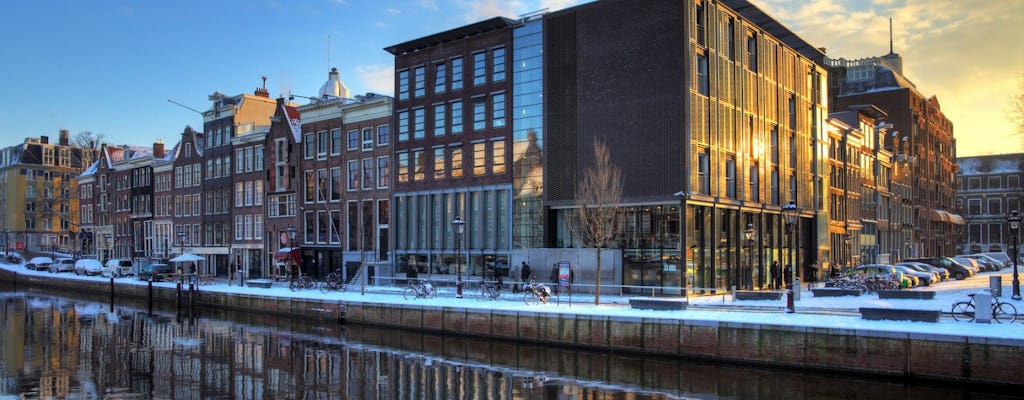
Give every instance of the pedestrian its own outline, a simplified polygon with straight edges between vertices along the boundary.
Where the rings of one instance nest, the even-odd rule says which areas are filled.
[[[783,271],[783,283],[787,289],[792,287],[792,264],[787,264]]]
[[[771,278],[770,287],[775,290],[780,289],[781,272],[779,264],[777,260],[772,263],[770,270],[770,280]]]
[[[557,296],[559,287],[558,282],[558,264],[554,262],[551,272],[550,277],[550,282],[551,280],[553,287],[554,285],[554,292]]]
[[[407,280],[409,284],[415,283],[418,279],[418,271],[416,267],[414,266],[409,266],[406,273]]]
[[[520,282],[522,282],[522,269],[519,265],[513,264],[509,272],[509,276],[512,283],[512,293],[519,293]]]
[[[524,261],[523,261],[521,265],[521,280],[525,283],[529,281],[531,279],[532,275],[530,266]]]

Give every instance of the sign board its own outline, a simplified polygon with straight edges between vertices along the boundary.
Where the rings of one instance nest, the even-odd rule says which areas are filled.
[[[23,251],[25,248],[24,242],[18,241],[20,242],[16,242],[16,250],[19,251]]]
[[[560,261],[558,265],[558,286],[563,287],[569,287],[571,280],[571,264],[567,261]]]

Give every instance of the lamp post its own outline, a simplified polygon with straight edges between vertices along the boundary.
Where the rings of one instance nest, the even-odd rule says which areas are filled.
[[[456,236],[456,267],[457,269],[456,298],[463,298],[462,271],[462,267],[460,263],[461,255],[461,238],[464,232],[466,222],[457,215],[454,220],[451,222]]]
[[[180,254],[184,254],[184,242],[186,235],[183,231],[179,231],[177,235],[179,239],[180,248],[181,250]]]
[[[900,258],[905,259],[912,257],[911,256],[911,249],[912,251],[911,245],[911,241],[909,237],[904,238],[904,243],[907,250],[906,255],[906,256]]]
[[[11,250],[11,246],[9,240],[9,236],[10,230],[9,226],[4,226],[4,246],[5,254],[9,254]]]
[[[782,207],[782,213],[785,219],[786,232],[788,236],[787,242],[790,244],[788,254],[788,261],[787,266],[790,270],[789,279],[783,283],[787,286],[786,297],[786,313],[795,313],[794,302],[794,291],[792,283],[793,263],[793,245],[792,241],[796,227],[800,211],[794,200],[790,200],[788,204]]]
[[[748,249],[748,265],[747,270],[752,279],[753,261],[754,245],[753,247],[756,232],[752,223],[748,223],[744,231],[744,236],[746,240],[746,244]],[[745,282],[746,276],[744,276],[744,284]]]
[[[1013,274],[1012,297],[1013,300],[1021,300],[1019,278],[1017,269],[1018,265],[1018,243],[1017,236],[1020,226],[1021,218],[1017,210],[1013,210],[1007,220],[1013,246],[1011,256],[1013,260]]]
[[[845,265],[850,266],[852,263],[852,248],[851,244],[852,236],[849,232],[845,233],[843,238],[845,246],[844,250],[846,253],[843,260]]]

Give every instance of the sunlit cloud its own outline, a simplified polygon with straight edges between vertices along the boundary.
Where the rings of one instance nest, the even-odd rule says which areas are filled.
[[[385,12],[390,15],[396,15],[401,14],[401,11],[400,10],[395,8],[390,7],[385,9]]]
[[[524,12],[526,4],[522,1],[518,0],[510,0],[506,1],[500,0],[456,0],[455,3],[460,9],[464,10],[463,15],[463,19],[467,22],[476,22],[498,16],[510,17],[514,17]]]
[[[419,0],[418,5],[423,8],[434,11],[440,10],[436,2],[436,0]]]
[[[362,84],[358,86],[364,87],[371,92],[392,96],[394,92],[394,69],[393,65],[376,64],[370,65],[360,65],[355,68],[356,74],[356,80]]]

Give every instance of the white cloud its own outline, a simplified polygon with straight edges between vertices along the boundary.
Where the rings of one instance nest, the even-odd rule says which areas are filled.
[[[394,92],[394,65],[376,64],[370,65],[360,65],[355,68],[356,74],[356,79],[361,83],[359,86],[364,87],[371,92],[392,96]]]
[[[385,9],[385,12],[390,15],[397,15],[401,14],[401,11],[398,9],[390,7],[389,7]]]
[[[439,8],[436,2],[436,0],[419,0],[418,2],[419,6],[426,9],[435,11],[439,10]]]
[[[509,17],[514,17],[524,12],[525,4],[522,0],[456,0],[455,3],[458,7],[464,10],[463,15],[463,19],[467,22],[476,22],[500,16]]]

